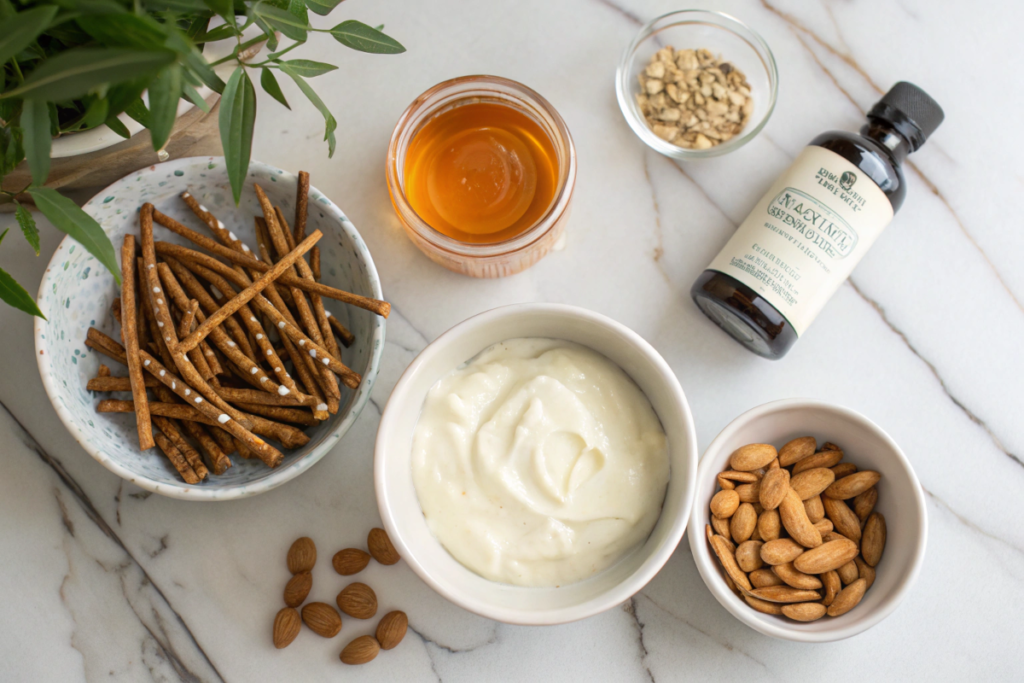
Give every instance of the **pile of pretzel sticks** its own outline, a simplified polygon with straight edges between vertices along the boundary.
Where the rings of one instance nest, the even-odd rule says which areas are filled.
[[[388,317],[390,304],[326,286],[320,282],[319,230],[306,234],[309,176],[300,172],[293,229],[257,184],[255,189],[263,215],[254,219],[259,253],[255,253],[188,192],[180,197],[214,237],[200,234],[145,203],[140,210],[140,238],[127,234],[122,245],[122,290],[111,311],[121,327],[121,342],[91,327],[85,344],[128,367],[128,377],[114,377],[104,365],[86,387],[97,392],[131,392],[132,400],[102,399],[96,411],[135,413],[141,451],[159,447],[187,484],[195,484],[232,466],[231,453],[276,467],[285,456],[268,438],[287,450],[304,446],[310,439],[299,427],[314,426],[340,410],[341,384],[351,389],[358,387],[362,377],[342,362],[341,348],[355,341],[351,333],[323,307],[324,296]],[[204,251],[153,239],[154,222],[185,238]]]

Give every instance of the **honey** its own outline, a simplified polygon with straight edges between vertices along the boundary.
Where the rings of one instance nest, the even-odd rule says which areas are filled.
[[[476,102],[455,107],[439,114],[423,125],[410,142],[405,156],[404,191],[412,208],[420,218],[437,231],[460,242],[476,244],[492,244],[516,237],[537,223],[549,210],[555,198],[559,174],[558,157],[554,144],[538,123],[527,114],[513,107],[494,103]]]

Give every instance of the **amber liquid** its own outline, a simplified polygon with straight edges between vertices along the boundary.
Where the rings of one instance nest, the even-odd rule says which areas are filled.
[[[404,173],[404,191],[412,208],[428,225],[450,238],[466,243],[485,244],[501,242],[518,236],[534,225],[548,212],[555,198],[558,174],[558,157],[552,141],[540,126],[526,114],[512,107],[493,103],[473,103],[456,107],[440,114],[425,124],[410,142],[406,153]]]

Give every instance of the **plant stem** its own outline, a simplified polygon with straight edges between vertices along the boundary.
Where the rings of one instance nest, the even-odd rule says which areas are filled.
[[[266,35],[261,35],[236,46],[236,47],[231,54],[209,64],[212,67],[229,61],[238,59],[238,54],[250,47],[266,39]]]

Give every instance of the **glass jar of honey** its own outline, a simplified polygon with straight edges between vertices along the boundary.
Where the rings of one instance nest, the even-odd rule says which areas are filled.
[[[440,83],[419,96],[400,117],[388,146],[387,180],[392,203],[408,236],[428,257],[450,270],[475,277],[501,277],[518,273],[540,260],[560,241],[567,221],[576,172],[575,150],[567,126],[551,104],[531,89],[508,79],[490,76],[468,76]]]

